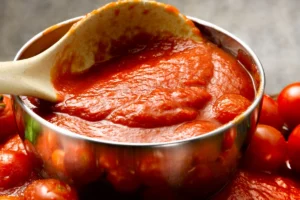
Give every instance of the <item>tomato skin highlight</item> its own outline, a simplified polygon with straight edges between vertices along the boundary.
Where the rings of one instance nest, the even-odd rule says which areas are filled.
[[[278,103],[268,95],[264,95],[263,98],[261,111],[259,121],[260,124],[263,124],[271,126],[279,130],[281,130],[284,124],[284,122],[282,118],[279,113],[278,108]]]
[[[77,193],[74,188],[63,182],[55,179],[40,179],[42,180],[37,180],[33,182],[25,189],[24,194],[25,200],[37,200],[35,199],[42,200],[66,200],[64,199],[73,200],[78,200],[78,198]]]
[[[280,114],[290,129],[292,129],[299,124],[300,124],[300,82],[295,82],[285,87],[280,93],[277,100],[278,104],[278,109]]]
[[[244,160],[244,164],[247,169],[251,170],[269,172],[275,172],[279,170],[285,163],[286,159],[287,145],[285,140],[282,134],[278,130],[271,126],[259,124],[251,140],[245,155]]]
[[[293,130],[288,139],[288,157],[289,163],[293,171],[300,173],[300,161],[299,157],[300,153],[300,124],[293,129]]]

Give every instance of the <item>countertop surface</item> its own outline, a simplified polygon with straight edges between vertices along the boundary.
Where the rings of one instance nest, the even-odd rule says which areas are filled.
[[[300,81],[300,0],[189,0],[161,0],[164,2],[174,5],[183,13],[187,15],[196,17],[216,24],[234,34],[248,44],[258,56],[264,67],[266,74],[267,81],[266,88],[266,93],[276,93],[287,84],[296,81]],[[7,61],[12,60],[14,56],[24,43],[37,33],[54,24],[73,17],[83,15],[111,1],[105,0],[28,0],[24,1],[20,0],[0,0],[0,61]]]

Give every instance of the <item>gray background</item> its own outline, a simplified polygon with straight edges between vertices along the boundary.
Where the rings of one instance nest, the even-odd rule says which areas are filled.
[[[300,80],[300,0],[161,0],[177,7],[184,14],[197,17],[214,23],[226,29],[240,38],[244,41],[255,51],[262,62],[266,72],[267,82],[266,92],[271,93],[276,93],[285,85],[291,82]],[[12,60],[19,48],[29,39],[37,33],[49,26],[72,17],[83,15],[110,1],[108,0],[0,0],[0,61],[5,61]]]

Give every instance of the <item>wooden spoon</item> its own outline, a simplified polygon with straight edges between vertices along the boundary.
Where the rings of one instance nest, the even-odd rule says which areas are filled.
[[[74,25],[71,28],[60,40],[48,49],[36,56],[28,59],[11,62],[0,62],[0,93],[20,95],[32,96],[54,102],[59,100],[58,93],[52,83],[52,74],[59,70],[64,72],[79,73],[90,68],[96,62],[102,62],[111,59],[112,55],[110,53],[113,45],[116,41],[133,40],[136,35],[143,33],[155,37],[166,37],[171,36],[185,38],[189,38],[197,41],[201,40],[200,32],[191,21],[181,14],[172,6],[153,1],[137,0],[129,0],[110,3],[88,14]]]

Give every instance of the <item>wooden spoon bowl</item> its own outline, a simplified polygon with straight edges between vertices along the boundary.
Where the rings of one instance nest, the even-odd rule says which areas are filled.
[[[32,96],[54,102],[58,101],[61,97],[53,85],[52,80],[53,75],[59,71],[63,72],[80,73],[88,69],[96,62],[104,62],[115,56],[111,54],[113,48],[116,41],[128,41],[133,40],[137,35],[144,34],[150,39],[154,37],[172,37],[189,38],[197,41],[201,40],[200,32],[189,19],[184,16],[175,8],[169,5],[153,1],[139,0],[125,0],[111,3],[91,12],[75,24],[72,27],[59,41],[42,53],[31,58],[19,61],[0,63],[0,93],[7,93],[17,95],[21,95]]]

